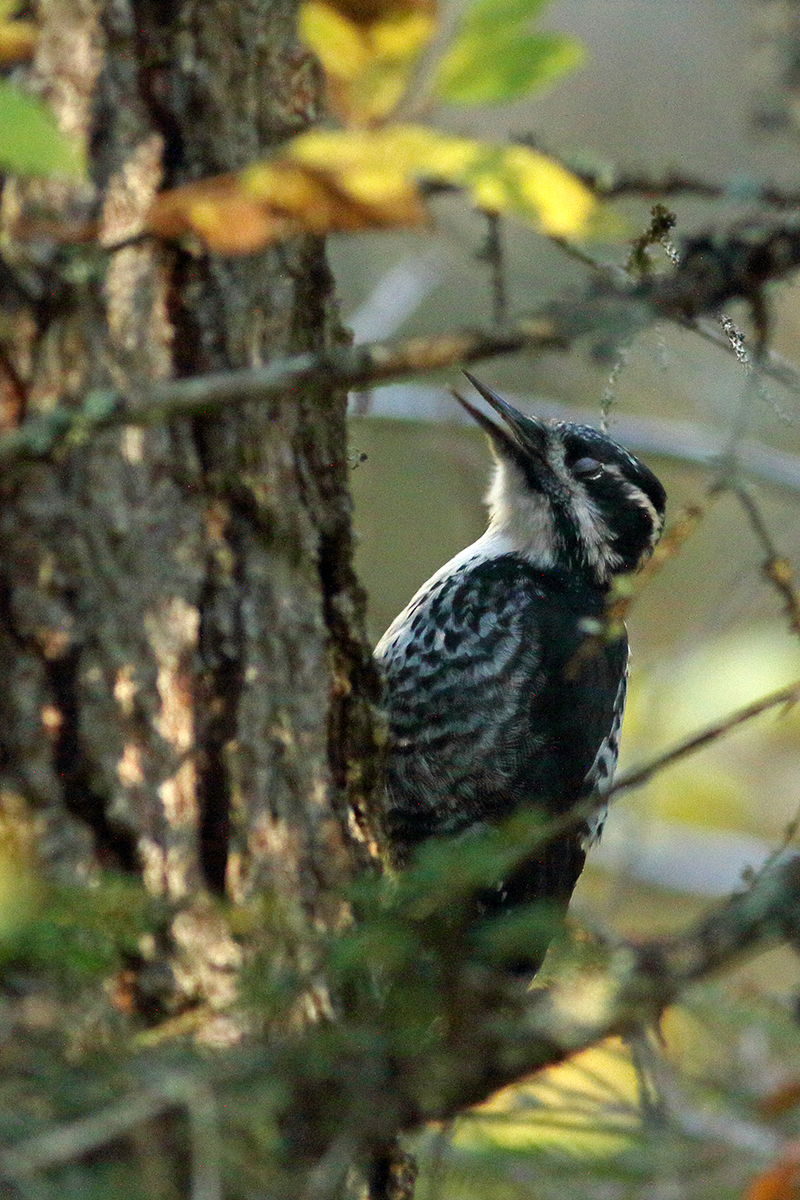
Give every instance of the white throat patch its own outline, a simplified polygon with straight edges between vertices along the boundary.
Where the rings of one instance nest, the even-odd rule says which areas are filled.
[[[499,460],[487,495],[490,517],[489,529],[504,538],[521,557],[544,569],[551,568],[557,564],[561,547],[555,524],[552,502],[542,493],[533,491],[519,467],[509,460]],[[572,477],[564,462],[562,447],[551,446],[547,461],[569,499],[570,516],[577,526],[576,531],[586,565],[600,581],[607,582],[620,562],[620,558],[610,547],[610,531],[583,485]]]
[[[557,563],[557,539],[551,506],[544,495],[531,490],[519,469],[512,463],[498,460],[486,499],[489,510],[489,530],[507,542],[514,553],[543,568],[552,568]]]

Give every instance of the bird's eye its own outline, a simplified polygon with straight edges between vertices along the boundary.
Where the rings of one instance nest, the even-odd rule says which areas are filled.
[[[582,457],[575,462],[572,467],[572,471],[575,476],[583,480],[597,480],[602,476],[604,469],[602,464],[596,460],[590,457]]]

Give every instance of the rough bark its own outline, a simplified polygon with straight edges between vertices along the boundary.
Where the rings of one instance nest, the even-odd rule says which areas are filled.
[[[368,850],[347,824],[347,797],[360,804],[349,763],[372,738],[376,683],[361,632],[361,597],[352,574],[343,395],[308,386],[219,415],[145,429],[111,430],[48,461],[8,471],[0,484],[0,762],[5,795],[21,797],[44,827],[40,850],[50,869],[71,880],[88,876],[101,864],[142,873],[149,889],[183,905],[172,929],[183,996],[215,1003],[227,1000],[239,952],[220,918],[196,897],[225,891],[236,902],[264,889],[277,895],[298,928],[331,928],[344,918],[339,888]],[[311,237],[233,262],[149,241],[128,244],[155,189],[246,164],[316,117],[320,85],[315,64],[296,42],[292,0],[40,0],[41,33],[31,84],[52,102],[63,127],[87,139],[94,194],[53,184],[6,184],[3,219],[11,248],[3,304],[13,332],[0,363],[0,417],[5,430],[57,403],[79,404],[89,388],[115,386],[133,398],[154,380],[265,362],[274,355],[317,348],[341,338],[323,246]],[[65,220],[96,210],[105,250],[73,251],[14,238],[34,206]]]

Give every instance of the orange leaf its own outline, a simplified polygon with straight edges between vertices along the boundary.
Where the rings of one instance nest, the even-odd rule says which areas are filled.
[[[787,1144],[780,1159],[757,1176],[751,1183],[745,1193],[743,1200],[800,1200],[800,1142],[795,1141]]]
[[[236,176],[231,175],[191,184],[159,194],[149,213],[147,226],[150,231],[163,237],[176,238],[190,234],[197,236],[212,250],[226,255],[252,252],[295,231],[287,226],[285,218],[269,211],[265,207],[243,193]]]
[[[277,159],[248,168],[236,175],[222,176],[173,189],[158,196],[148,216],[147,229],[161,236],[173,238],[192,234],[201,239],[210,250],[225,254],[249,253],[280,239],[305,232],[319,234],[387,227],[418,225],[427,221],[427,211],[412,182],[400,181],[399,185],[376,191],[364,188],[362,179],[342,180],[332,172]]]

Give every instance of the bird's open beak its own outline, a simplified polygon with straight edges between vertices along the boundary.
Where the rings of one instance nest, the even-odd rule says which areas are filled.
[[[547,426],[537,418],[524,415],[465,370],[465,376],[503,421],[503,427],[497,424],[453,389],[452,394],[489,436],[498,453],[513,458],[518,458],[521,453],[528,459],[533,458],[544,464],[547,442]]]

